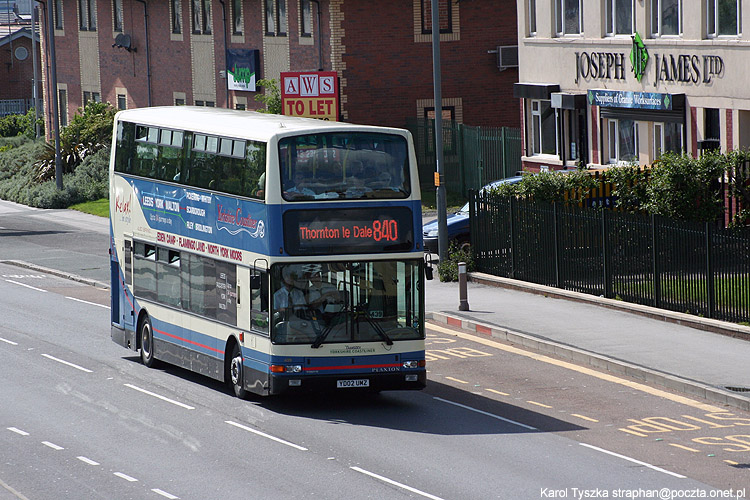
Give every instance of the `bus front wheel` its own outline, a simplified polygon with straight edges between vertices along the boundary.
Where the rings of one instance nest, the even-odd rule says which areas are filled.
[[[153,333],[151,323],[149,317],[145,316],[142,320],[140,325],[139,332],[141,349],[140,350],[140,356],[143,364],[149,368],[153,367],[155,363],[153,347]]]
[[[247,399],[249,395],[248,391],[244,387],[243,362],[243,357],[239,345],[235,344],[233,348],[229,371],[230,381],[236,396],[241,399]]]

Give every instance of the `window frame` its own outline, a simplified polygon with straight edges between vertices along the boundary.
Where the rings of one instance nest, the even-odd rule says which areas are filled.
[[[97,31],[96,0],[78,0],[79,26],[79,31]]]
[[[605,0],[605,7],[604,11],[605,15],[605,34],[607,37],[630,36],[635,33],[635,0],[626,0],[630,10],[630,24],[629,31],[625,33],[618,32],[617,17],[619,11],[618,6],[618,0]]]
[[[123,32],[124,28],[124,21],[123,0],[112,0],[113,16],[113,31],[119,33]]]
[[[683,33],[683,0],[674,0],[677,2],[678,12],[677,21],[678,19],[677,34],[663,34],[663,10],[662,5],[665,0],[651,0],[651,10],[650,14],[651,24],[651,35],[653,38],[668,37],[682,37]]]
[[[706,34],[707,38],[734,38],[739,37],[742,32],[742,23],[741,0],[706,0]],[[721,2],[734,2],[735,6],[735,32],[730,34],[720,33],[720,17],[719,15]],[[710,22],[713,15],[713,23]]]
[[[579,36],[583,35],[583,0],[555,0],[555,33],[557,37],[574,36]],[[566,2],[577,2],[577,31],[568,33],[565,29],[566,27],[564,11]]]
[[[244,23],[243,8],[243,4],[242,0],[232,0],[231,5],[231,9],[232,35],[238,36],[242,36],[244,32]]]
[[[183,23],[182,14],[182,0],[170,0],[171,8],[171,34],[182,34],[182,27]]]
[[[445,19],[447,26],[446,28],[439,28],[439,34],[449,34],[454,33],[452,0],[438,0],[438,2],[445,1],[447,5],[446,5],[445,9],[441,9],[439,4],[438,7],[439,15],[438,23],[442,26],[442,21]],[[428,17],[426,6],[429,4],[431,8],[431,0],[420,0],[421,24],[421,33],[424,35],[432,35],[432,20],[431,11]],[[441,16],[442,12],[446,12],[446,16]]]

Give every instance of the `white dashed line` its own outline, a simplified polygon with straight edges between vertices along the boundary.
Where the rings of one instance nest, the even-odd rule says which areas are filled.
[[[42,356],[52,360],[71,367],[84,372],[89,373],[93,373],[92,370],[87,369],[80,366],[61,359],[55,357],[48,354],[42,354]]]
[[[12,345],[17,346],[18,344],[18,343],[2,338],[0,338],[0,342],[3,342]]]
[[[365,470],[358,467],[349,467],[353,470],[387,483],[401,488],[411,492],[422,496],[428,498],[435,500],[442,500],[441,498],[406,485],[395,481],[385,477]]]
[[[6,429],[22,436],[29,436],[29,433],[15,427],[9,427]]]
[[[72,297],[70,297],[66,296],[67,299],[82,303],[99,307],[107,309],[110,309],[110,306],[105,305],[92,302]]]
[[[640,465],[644,466],[653,470],[667,474],[682,479],[686,478],[686,476],[681,475],[638,460],[633,458],[610,451],[591,445],[584,443],[579,443],[580,445],[621,459]]]
[[[99,463],[88,458],[83,456],[78,456],[77,459],[83,462],[93,466],[97,466],[101,465]]]
[[[280,443],[294,448],[303,451],[308,451],[308,449],[304,447],[295,444],[273,436],[251,428],[241,424],[231,421],[225,421],[225,423],[255,434],[272,440]]]
[[[179,497],[173,495],[160,489],[152,489],[151,491],[171,500],[175,500],[179,498]]]
[[[7,280],[4,281],[11,283],[28,288],[33,289],[33,290],[46,293],[48,291],[43,289],[42,289],[26,284],[12,280],[5,279]]]
[[[512,420],[487,412],[458,403],[443,399],[438,397],[434,397],[434,399],[440,401],[475,412],[483,415],[488,416],[513,425],[519,426],[528,430],[536,431],[538,429],[534,427],[521,423]]]
[[[43,441],[42,444],[57,451],[63,450],[64,448],[60,446],[55,444],[48,441]]]
[[[114,475],[125,480],[129,482],[136,482],[139,480],[137,479],[120,472],[115,472]]]
[[[166,397],[152,392],[138,387],[131,384],[123,384],[127,387],[159,399],[181,407],[190,410],[196,409],[193,407],[185,404],[168,398]]]

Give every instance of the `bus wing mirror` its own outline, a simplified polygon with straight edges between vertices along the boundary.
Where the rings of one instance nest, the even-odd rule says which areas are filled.
[[[430,252],[427,252],[427,253],[424,258],[425,266],[424,271],[425,269],[425,279],[428,280],[433,280],[433,275],[432,256]]]
[[[251,275],[250,280],[250,285],[251,289],[257,289],[261,288],[261,276],[259,275]]]

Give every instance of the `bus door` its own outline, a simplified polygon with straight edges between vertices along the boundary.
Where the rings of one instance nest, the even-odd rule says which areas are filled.
[[[119,296],[120,308],[122,312],[122,323],[126,330],[135,330],[135,321],[134,300],[131,291],[133,290],[132,286],[133,254],[133,245],[131,237],[126,236],[124,242],[124,261],[122,265],[124,284],[119,281],[119,275],[114,283],[118,283],[121,289]]]

